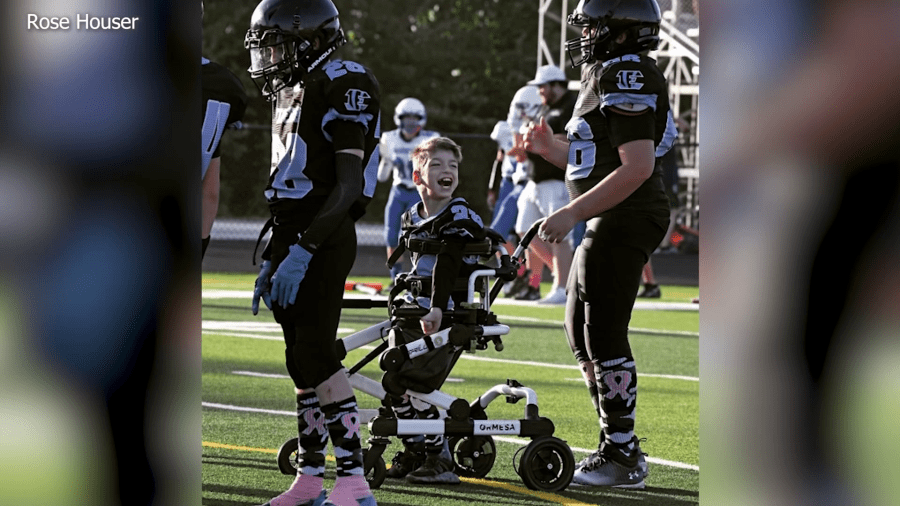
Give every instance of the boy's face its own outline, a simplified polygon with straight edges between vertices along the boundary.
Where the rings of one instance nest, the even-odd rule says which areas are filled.
[[[459,163],[453,152],[448,150],[438,149],[433,152],[425,165],[413,173],[417,176],[415,182],[423,196],[428,196],[432,198],[444,198],[451,197],[458,185],[458,173]]]

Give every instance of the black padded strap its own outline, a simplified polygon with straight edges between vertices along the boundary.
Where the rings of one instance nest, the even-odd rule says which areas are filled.
[[[266,233],[271,229],[274,224],[274,217],[270,217],[266,222],[263,227],[258,237],[253,253],[252,259],[252,263],[255,267],[256,263],[256,255],[258,247]],[[269,258],[265,258],[267,256],[268,246],[264,250],[263,254],[264,260],[266,260]]]
[[[405,237],[402,237],[398,246],[393,252],[387,261],[386,264],[389,269],[393,268],[393,267],[399,259],[406,251],[406,244]]]

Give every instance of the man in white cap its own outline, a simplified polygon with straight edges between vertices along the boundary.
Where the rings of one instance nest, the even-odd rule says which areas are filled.
[[[564,182],[565,172],[537,155],[529,153],[529,181],[523,189],[518,202],[519,209],[516,230],[520,235],[525,233],[535,221],[548,216],[569,203],[568,193]],[[554,280],[550,294],[537,302],[547,304],[564,304],[566,300],[565,286],[573,257],[573,248],[570,235],[568,239],[550,245],[537,238],[532,241],[526,257],[531,273],[535,277],[527,289],[515,298],[535,300],[540,298],[539,282],[544,263],[550,267]],[[567,89],[567,78],[561,68],[546,64],[537,70],[535,78],[527,83],[538,87],[543,106],[535,121],[545,120],[555,132],[565,132],[565,125],[572,116],[577,95]]]

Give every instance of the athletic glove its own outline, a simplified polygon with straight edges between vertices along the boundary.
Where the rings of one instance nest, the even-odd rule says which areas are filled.
[[[262,299],[268,309],[272,309],[270,292],[271,286],[270,276],[272,269],[271,261],[265,260],[261,264],[260,273],[255,282],[255,286],[253,295],[252,306],[251,305],[253,316],[258,314],[260,298]]]
[[[289,247],[289,254],[281,263],[272,277],[271,296],[271,300],[277,303],[284,308],[295,303],[300,283],[304,279],[312,254],[298,244],[294,244]]]

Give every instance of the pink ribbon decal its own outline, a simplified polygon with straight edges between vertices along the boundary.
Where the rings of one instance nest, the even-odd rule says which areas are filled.
[[[625,371],[614,371],[607,373],[603,376],[604,383],[609,387],[610,391],[605,394],[606,399],[613,399],[616,395],[620,395],[623,400],[627,400],[630,396],[627,389],[632,377],[631,371]]]

